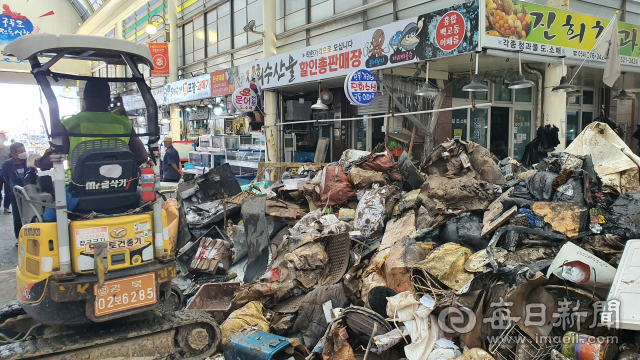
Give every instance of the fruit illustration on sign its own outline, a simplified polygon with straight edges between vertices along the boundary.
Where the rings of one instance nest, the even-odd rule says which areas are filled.
[[[522,4],[516,4],[511,0],[485,0],[486,10],[486,17],[485,22],[487,35],[492,36],[509,38],[523,40],[529,36],[531,29],[531,17],[526,6]]]

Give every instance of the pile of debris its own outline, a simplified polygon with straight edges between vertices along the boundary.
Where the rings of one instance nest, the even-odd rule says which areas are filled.
[[[208,310],[221,325],[223,358],[347,359],[557,359],[588,360],[640,359],[640,313],[632,304],[640,295],[637,265],[640,256],[640,209],[639,158],[603,123],[590,124],[564,152],[550,154],[528,169],[511,158],[499,161],[486,149],[474,143],[456,140],[441,143],[422,163],[414,165],[404,152],[398,159],[388,152],[345,151],[340,161],[321,168],[304,166],[269,188],[243,191],[224,180],[231,170],[222,166],[180,188],[189,229],[187,237],[177,236],[182,275],[176,282],[188,299],[187,308]]]

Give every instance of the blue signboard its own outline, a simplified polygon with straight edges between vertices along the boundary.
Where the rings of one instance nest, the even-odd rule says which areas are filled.
[[[0,46],[6,45],[19,37],[36,32],[37,32],[37,27],[35,28],[29,19],[19,13],[11,11],[8,4],[4,4],[2,12],[0,15]]]
[[[344,86],[346,95],[348,99],[352,104],[361,106],[370,104],[376,96],[377,90],[377,82],[375,76],[368,70],[364,69],[360,69],[352,72],[347,75]]]

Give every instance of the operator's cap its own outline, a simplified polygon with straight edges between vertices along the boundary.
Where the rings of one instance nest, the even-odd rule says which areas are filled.
[[[90,80],[86,82],[83,94],[84,98],[90,98],[99,99],[107,97],[111,98],[109,97],[111,92],[110,87],[108,83],[103,81],[96,81]]]
[[[168,143],[166,142],[172,143],[173,141],[171,136],[165,136],[163,142]]]

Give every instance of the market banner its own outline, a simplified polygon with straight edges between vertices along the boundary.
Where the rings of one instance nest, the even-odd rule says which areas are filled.
[[[601,56],[591,52],[598,38],[604,31],[611,20],[567,11],[518,0],[485,0],[485,33],[483,37],[483,47],[502,49],[512,51],[522,51],[526,53],[551,55],[579,59],[606,60]],[[640,48],[637,37],[640,26],[619,22],[618,29],[621,64],[639,66]]]
[[[233,91],[233,85],[227,81],[226,72],[225,70],[220,70],[211,73],[211,97],[215,97],[220,96],[231,94]]]
[[[376,70],[392,67],[405,63],[410,63],[456,55],[474,50],[479,44],[479,23],[480,17],[479,0],[475,0],[462,4],[453,6],[425,15],[400,21],[342,38],[238,66],[227,70],[227,81],[235,87],[248,87],[253,80],[261,89],[266,89],[341,76],[345,76],[355,70],[362,69]]]
[[[123,107],[128,111],[136,110],[141,109],[145,109],[146,106],[142,97],[139,93],[131,95],[122,96],[123,103]],[[164,105],[165,101],[165,92],[164,88],[157,88],[151,90],[152,95],[156,101],[157,106]]]
[[[422,29],[418,36],[421,40],[416,49],[418,57],[421,60],[441,58],[474,51],[479,47],[479,28],[480,14],[479,1],[470,1],[444,9],[438,10],[418,17],[418,24],[425,24],[420,28]]]
[[[209,73],[184,80],[179,81],[168,84],[164,86],[165,100],[165,104],[170,104],[203,99],[211,97],[211,77]]]
[[[147,43],[151,53],[154,68],[151,72],[152,76],[165,76],[169,75],[169,58],[168,43]]]

